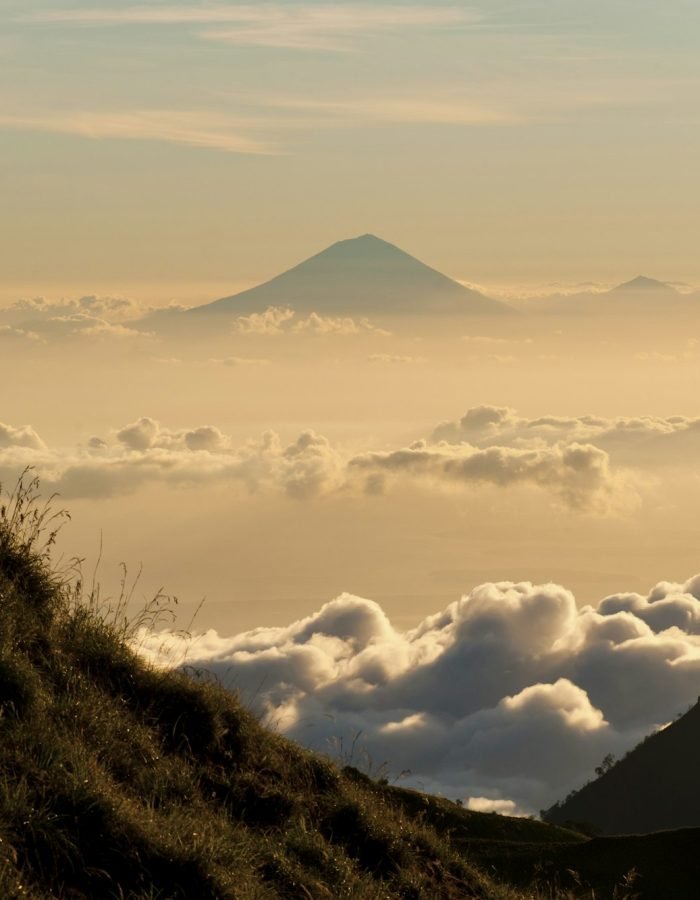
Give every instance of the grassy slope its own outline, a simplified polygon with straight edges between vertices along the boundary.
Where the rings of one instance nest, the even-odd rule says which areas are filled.
[[[0,509],[0,898],[57,898],[243,898],[408,898],[503,898],[555,896],[549,889],[540,894],[529,886],[534,868],[559,859],[559,870],[573,860],[609,858],[578,834],[540,823],[468,812],[445,800],[373,782],[354,770],[342,770],[262,727],[231,694],[209,680],[153,670],[129,650],[120,634],[72,599],[35,548],[40,525],[20,503],[20,511]],[[621,875],[638,862],[636,851],[625,844],[607,865],[605,877]],[[527,886],[515,889],[500,886],[471,861]]]
[[[439,898],[507,896],[421,818],[402,811],[389,793],[264,729],[234,696],[210,680],[154,670],[130,651],[120,634],[72,598],[36,548],[41,536],[41,519],[23,497],[0,512],[0,897],[132,898]]]

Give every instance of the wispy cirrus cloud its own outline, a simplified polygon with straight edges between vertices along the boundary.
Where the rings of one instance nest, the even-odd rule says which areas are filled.
[[[416,90],[404,94],[377,92],[362,96],[319,99],[280,96],[260,99],[262,104],[281,111],[315,117],[326,127],[348,127],[377,124],[476,125],[514,124],[523,121],[523,114],[501,98],[487,101],[463,92],[457,92],[444,85],[439,91],[428,93]]]
[[[429,6],[337,4],[296,4],[263,3],[235,5],[229,4],[216,6],[168,5],[152,8],[132,6],[108,9],[97,8],[45,11],[21,17],[26,22],[87,26],[193,26],[201,38],[231,44],[290,49],[343,51],[353,48],[350,39],[413,29],[453,26],[476,20],[475,14],[453,6]]]
[[[358,128],[379,123],[396,125],[411,124],[459,124],[471,126],[518,123],[517,113],[466,102],[432,104],[428,98],[376,97],[323,103],[259,98],[252,98],[258,111],[235,112],[200,109],[129,108],[104,111],[78,108],[21,110],[14,107],[0,111],[0,128],[76,136],[92,140],[132,140],[170,143],[237,154],[271,156],[286,152],[286,143],[290,133],[316,132],[320,129]],[[251,102],[251,98],[236,98],[247,107]]]
[[[288,152],[290,135],[315,134],[322,130],[360,129],[381,126],[410,126],[517,127],[530,123],[560,121],[575,112],[582,112],[640,101],[623,90],[619,95],[603,89],[597,94],[553,89],[529,95],[518,85],[492,85],[489,90],[482,88],[479,94],[443,85],[427,93],[421,89],[402,92],[377,90],[371,94],[341,95],[318,98],[249,92],[229,94],[222,109],[170,108],[148,108],[138,107],[104,110],[79,108],[49,109],[19,109],[13,106],[0,111],[0,128],[73,135],[95,140],[119,139],[159,141],[231,153],[272,156]],[[648,100],[659,86],[650,84],[643,94]]]
[[[560,82],[543,81],[525,73],[519,78],[504,78],[499,75],[484,76],[477,85],[442,82],[427,89],[424,84],[413,84],[402,89],[376,87],[370,92],[352,89],[341,93],[304,96],[283,93],[231,95],[236,102],[252,103],[258,111],[266,110],[268,115],[279,123],[304,128],[354,128],[392,125],[467,126],[519,126],[530,124],[564,121],[574,114],[592,115],[612,109],[628,109],[651,105],[659,107],[668,103],[670,96],[679,96],[698,87],[694,82],[650,77],[631,81],[618,78],[613,81],[604,75],[583,85],[563,76]]]
[[[79,136],[95,140],[108,139],[120,139],[168,142],[241,154],[270,155],[277,151],[273,143],[251,134],[251,121],[220,113],[193,110],[139,109],[105,112],[74,110],[62,111],[0,112],[0,128]]]

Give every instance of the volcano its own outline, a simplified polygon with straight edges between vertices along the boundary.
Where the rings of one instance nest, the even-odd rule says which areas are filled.
[[[373,235],[368,234],[352,239],[340,241],[289,270],[258,286],[192,309],[187,314],[201,317],[218,314],[243,315],[264,311],[267,307],[290,307],[300,314],[315,313],[334,316],[411,314],[496,315],[512,312],[507,306],[459,283],[427,265],[395,246]]]
[[[616,294],[623,293],[651,293],[675,295],[679,293],[670,285],[659,280],[640,275],[633,279],[615,287],[608,292]]]

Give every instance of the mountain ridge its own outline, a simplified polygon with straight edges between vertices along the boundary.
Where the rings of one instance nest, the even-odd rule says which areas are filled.
[[[589,823],[604,834],[627,833],[639,834],[700,825],[700,767],[696,764],[700,751],[700,699],[693,707],[665,728],[652,734],[612,767],[608,768],[596,779],[545,812],[544,820],[554,824],[569,822]]]
[[[625,292],[648,292],[650,291],[676,294],[680,293],[671,285],[662,281],[642,275],[639,275],[626,282],[617,285],[605,293],[609,294]]]

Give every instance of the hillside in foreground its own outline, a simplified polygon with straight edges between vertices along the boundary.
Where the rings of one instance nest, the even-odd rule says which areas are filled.
[[[404,814],[385,797],[340,772],[334,765],[265,730],[234,696],[210,680],[156,670],[134,655],[117,629],[76,598],[37,552],[42,516],[20,496],[0,520],[0,896],[42,898],[213,898],[496,897],[494,884],[440,840],[435,830]]]
[[[650,736],[598,778],[547,811],[545,817],[551,823],[579,822],[592,824],[601,834],[642,833],[700,825],[700,768],[697,763],[700,753],[700,701],[688,711],[662,730]]]
[[[692,897],[698,878],[683,862],[695,858],[684,845],[698,836],[690,831],[660,856],[628,839],[618,848],[612,839],[601,844],[566,829],[534,821],[470,812],[449,801],[378,783],[355,770],[340,768],[267,730],[231,694],[204,675],[163,672],[150,667],[129,648],[124,623],[82,598],[79,585],[69,583],[49,567],[45,539],[50,520],[23,491],[0,509],[0,898],[87,899],[262,898],[369,898],[373,900],[396,898],[496,898],[505,899],[592,896],[588,884],[595,885],[595,897],[668,897],[665,865],[675,867],[674,897]],[[639,870],[649,890],[631,893],[621,886],[632,868]],[[572,859],[579,862],[578,884],[570,873]]]

